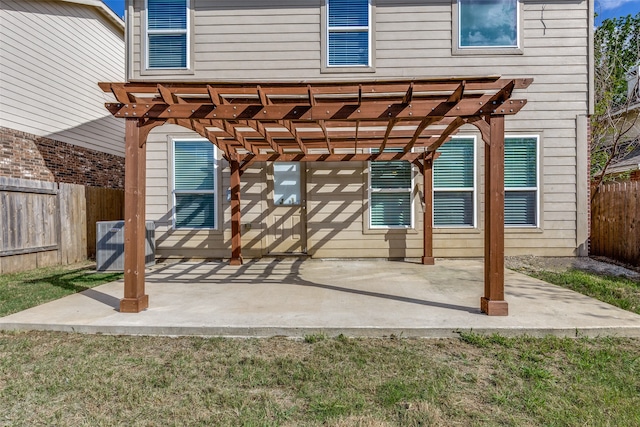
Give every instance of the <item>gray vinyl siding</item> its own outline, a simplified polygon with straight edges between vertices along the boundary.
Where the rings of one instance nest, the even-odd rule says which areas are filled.
[[[125,76],[124,67],[124,29],[115,25],[95,7],[58,1],[16,0],[2,0],[0,14],[0,122],[1,126],[120,156],[124,154],[124,121],[113,118],[104,107],[105,98],[97,83],[101,81],[122,81]]]
[[[523,1],[523,55],[452,55],[452,9],[449,1],[408,0],[400,3],[389,0],[375,0],[374,71],[362,74],[322,72],[320,0],[262,1],[196,0],[192,32],[193,64],[192,74],[145,73],[141,66],[143,45],[140,14],[144,0],[132,0],[134,35],[130,38],[131,78],[136,80],[214,81],[236,80],[335,80],[500,75],[507,77],[534,77],[534,84],[513,96],[527,98],[528,104],[518,115],[506,117],[506,134],[540,135],[540,224],[536,229],[506,228],[506,254],[575,255],[580,244],[578,224],[587,222],[578,218],[587,203],[586,197],[577,198],[588,177],[579,175],[578,150],[587,150],[587,146],[578,146],[578,141],[587,131],[576,126],[577,117],[588,115],[589,57],[589,1]],[[377,257],[422,256],[422,204],[415,199],[415,230],[383,232],[367,230],[367,164],[327,164],[307,164],[307,246],[310,254],[317,257],[348,256]],[[247,257],[266,253],[266,171],[254,164],[243,176],[243,251]],[[483,216],[484,194],[483,142],[478,138],[477,196],[478,216],[475,230],[436,228],[434,238],[435,256],[482,256],[484,252]],[[210,256],[228,257],[230,253],[230,213],[224,197],[223,232],[219,235],[196,234],[189,239],[181,238],[175,232],[159,245],[160,250],[177,255]],[[149,168],[168,168],[168,163],[149,159]],[[460,133],[478,135],[473,126],[464,126]],[[421,191],[421,175],[416,174],[416,191]],[[223,173],[225,189],[228,185],[228,168]],[[150,210],[156,209],[149,198]],[[341,175],[329,173],[341,169]]]

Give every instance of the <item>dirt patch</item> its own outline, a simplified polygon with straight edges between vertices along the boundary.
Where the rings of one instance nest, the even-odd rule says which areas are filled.
[[[574,269],[608,275],[628,278],[634,280],[640,280],[640,269],[626,265],[622,265],[606,258],[580,257],[539,257],[528,255],[524,256],[513,256],[505,257],[505,266],[510,269],[525,272],[551,271],[556,272],[560,272]]]

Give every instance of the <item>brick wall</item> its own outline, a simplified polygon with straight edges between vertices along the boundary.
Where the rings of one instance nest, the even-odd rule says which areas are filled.
[[[124,188],[124,157],[113,155],[26,133],[7,128],[0,127],[0,176],[15,178],[67,183],[98,187],[113,188]]]

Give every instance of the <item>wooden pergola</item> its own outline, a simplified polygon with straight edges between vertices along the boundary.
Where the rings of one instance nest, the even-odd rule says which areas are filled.
[[[518,113],[526,103],[526,99],[512,99],[512,91],[527,88],[533,79],[508,79],[493,76],[483,77],[345,82],[298,82],[186,83],[182,82],[100,83],[102,91],[113,94],[116,102],[107,103],[106,107],[114,116],[126,120],[125,170],[125,291],[120,306],[121,312],[138,312],[148,307],[148,296],[145,292],[145,209],[146,141],[150,131],[157,126],[170,122],[193,130],[216,145],[229,163],[231,172],[232,250],[230,264],[242,264],[240,189],[242,173],[255,162],[283,161],[312,162],[380,161],[403,160],[414,163],[424,176],[424,237],[422,264],[433,264],[433,163],[437,149],[465,124],[472,124],[479,130],[485,145],[485,242],[484,295],[481,299],[481,310],[489,315],[508,315],[508,306],[504,298],[504,117]]]

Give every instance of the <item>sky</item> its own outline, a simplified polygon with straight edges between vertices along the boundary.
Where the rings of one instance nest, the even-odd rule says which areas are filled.
[[[124,8],[125,0],[104,0],[102,1],[113,10],[118,16],[123,17],[124,17]]]
[[[634,16],[640,13],[640,0],[595,0],[595,11],[598,16],[596,19],[596,25],[604,19],[614,17],[620,17],[628,15],[632,15]]]
[[[607,18],[625,16],[630,14],[635,16],[636,14],[640,13],[640,0],[595,0],[595,12],[599,15],[596,21],[596,24],[602,20]],[[124,16],[124,6],[125,0],[102,0],[119,16]]]

